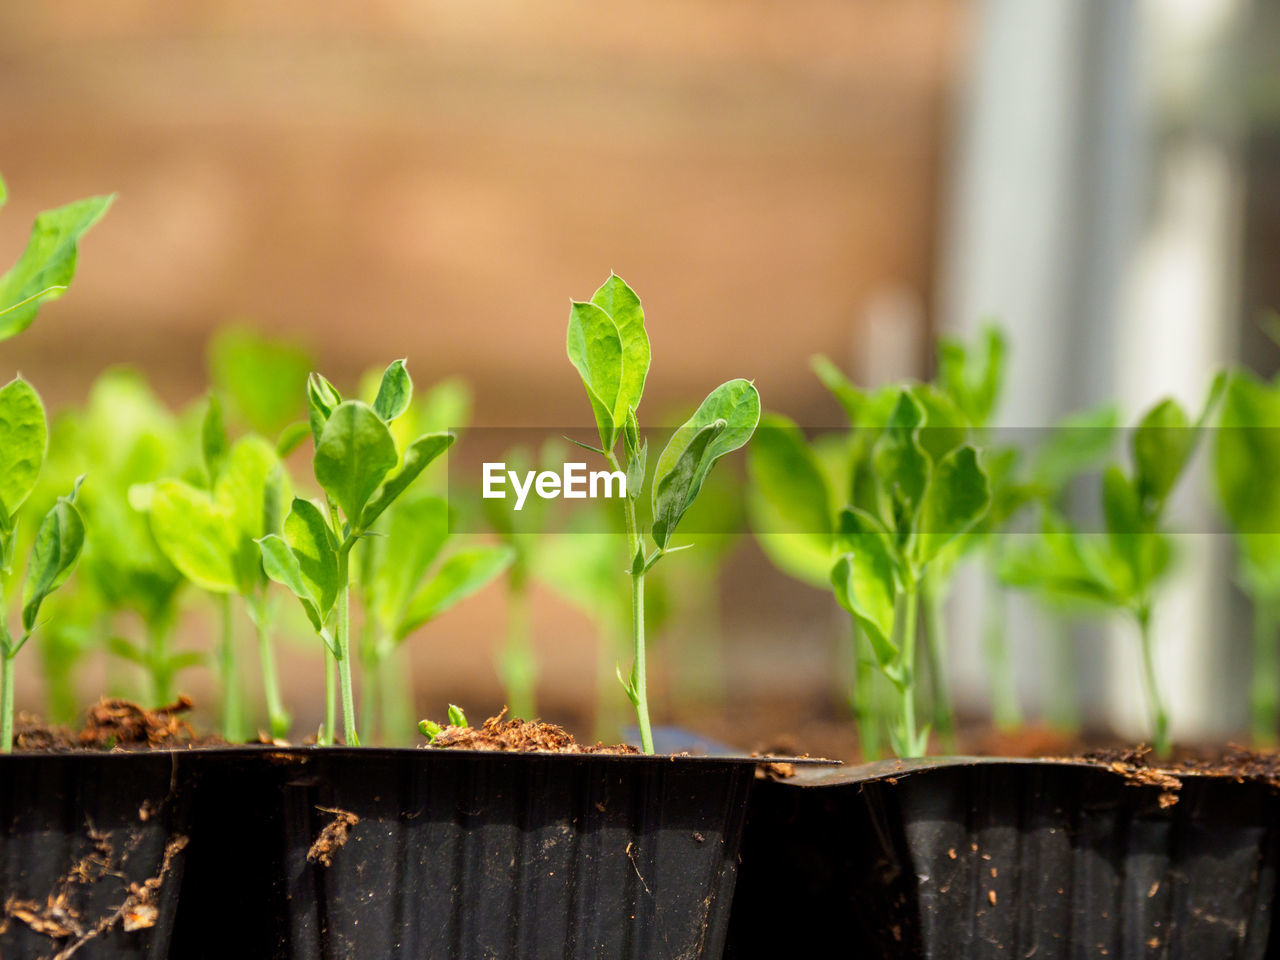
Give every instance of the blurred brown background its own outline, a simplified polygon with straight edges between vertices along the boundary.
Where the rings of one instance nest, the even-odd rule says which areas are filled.
[[[944,140],[970,6],[960,0],[543,2],[283,3],[48,0],[0,4],[0,164],[12,196],[0,222],[0,260],[13,260],[37,211],[86,194],[119,192],[117,205],[86,242],[74,290],[4,351],[4,369],[21,369],[55,406],[82,400],[95,373],[118,362],[140,366],[171,402],[187,402],[205,390],[204,341],[228,317],[303,339],[334,381],[349,383],[364,368],[405,354],[420,384],[454,372],[472,381],[479,425],[577,424],[589,419],[579,383],[563,354],[568,298],[586,296],[613,268],[644,296],[655,359],[645,406],[655,412],[696,399],[732,375],[754,377],[768,406],[821,423],[839,419],[807,366],[816,351],[850,362],[868,306],[883,299],[927,306],[932,289]],[[785,662],[789,695],[823,697],[831,657],[826,602],[785,580],[745,544],[726,603],[726,629],[744,652],[756,643],[751,676],[767,692]],[[483,646],[503,628],[495,590],[432,627],[416,653],[424,699],[500,697]],[[547,712],[589,690],[590,627],[543,597],[537,610]],[[319,659],[297,653],[291,680],[317,692]],[[918,336],[906,348],[923,363],[927,344]]]

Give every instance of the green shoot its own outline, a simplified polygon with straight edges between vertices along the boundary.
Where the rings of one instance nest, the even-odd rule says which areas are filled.
[[[447,432],[423,433],[400,450],[388,425],[407,410],[412,396],[412,382],[402,360],[387,366],[373,404],[343,399],[335,387],[318,373],[311,376],[307,386],[309,422],[314,441],[313,472],[325,495],[323,507],[296,497],[281,533],[270,532],[258,539],[262,562],[268,577],[286,586],[298,599],[336,669],[341,690],[345,743],[353,746],[359,743],[352,677],[350,632],[351,550],[432,462],[452,444],[454,437]],[[334,709],[328,705],[321,742],[333,743],[335,722]]]
[[[628,492],[624,504],[628,567],[632,582],[632,634],[635,656],[628,676],[616,673],[636,711],[643,752],[654,753],[647,695],[644,576],[668,551],[677,527],[698,494],[708,472],[718,459],[748,443],[760,418],[760,398],[753,384],[742,379],[729,381],[712,391],[689,420],[675,431],[655,463],[652,485],[651,522],[648,531],[640,525],[636,507],[647,474],[648,442],[641,440],[636,412],[642,396],[650,362],[650,346],[639,297],[622,279],[612,274],[587,302],[572,302],[567,335],[567,355],[582,379],[597,424],[601,452],[612,470],[625,472]],[[625,468],[615,453],[619,439],[623,444]]]

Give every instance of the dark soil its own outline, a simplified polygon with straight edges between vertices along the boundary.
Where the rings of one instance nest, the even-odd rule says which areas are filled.
[[[345,844],[352,828],[359,821],[359,817],[348,811],[336,808],[318,807],[319,811],[333,815],[333,819],[326,825],[308,850],[306,859],[310,863],[315,863],[327,868],[332,865],[334,856]]]
[[[65,727],[47,725],[27,714],[19,714],[15,724],[14,749],[18,752],[63,752],[75,750],[146,750],[223,744],[221,738],[214,736],[198,736],[182,716],[192,709],[193,703],[184,696],[174,703],[152,710],[127,700],[104,698],[88,710],[83,726],[77,732]]]
[[[593,745],[580,744],[562,727],[540,721],[527,721],[517,718],[505,719],[505,708],[501,713],[486,720],[480,728],[447,726],[426,747],[430,749],[460,749],[497,751],[585,754],[635,754],[639,752],[634,746],[623,744],[610,746],[600,743]]]
[[[1159,787],[1163,789],[1160,799],[1161,806],[1167,807],[1177,803],[1183,777],[1190,775],[1225,777],[1241,782],[1261,782],[1280,789],[1280,752],[1257,752],[1231,744],[1227,749],[1212,752],[1204,752],[1182,749],[1167,759],[1156,758],[1150,748],[1145,746],[1130,748],[1093,751],[1074,758],[1101,766],[1123,776],[1133,785]]]

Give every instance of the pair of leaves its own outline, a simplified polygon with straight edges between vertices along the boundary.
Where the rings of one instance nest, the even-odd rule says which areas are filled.
[[[262,568],[255,540],[280,529],[282,504],[290,498],[290,483],[273,446],[257,436],[242,437],[230,449],[211,493],[179,480],[163,480],[152,487],[149,509],[152,532],[162,551],[188,580],[211,592],[251,594],[262,584]]]
[[[988,425],[996,410],[1003,387],[1007,345],[1004,335],[996,326],[988,325],[980,333],[977,344],[972,347],[956,339],[944,338],[939,344],[937,355],[938,364],[937,377],[938,386],[952,400],[971,426],[978,428]]]
[[[720,458],[744,446],[753,436],[761,415],[759,394],[752,382],[736,378],[714,389],[689,419],[675,431],[657,460],[652,490],[653,538],[660,550],[666,550],[678,524],[697,496],[709,471]]]
[[[413,387],[403,360],[397,360],[387,368],[372,406],[356,400],[342,400],[334,387],[321,377],[313,373],[308,390],[311,425],[317,441],[313,461],[314,476],[331,500],[340,507],[352,535],[368,529],[396,498],[400,496],[428,465],[450,447],[455,437],[447,432],[425,434],[412,441],[400,457],[388,423],[403,414],[411,402]]]
[[[603,452],[611,451],[630,417],[633,421],[641,400],[651,358],[650,344],[644,324],[644,314],[638,295],[619,277],[612,273],[587,302],[572,302],[566,341],[568,357],[579,373],[587,393],[597,425]]]
[[[59,298],[71,283],[75,273],[79,240],[105,213],[113,201],[113,196],[87,198],[40,214],[35,221],[25,249],[17,263],[0,277],[0,341],[7,340],[29,327],[35,318],[42,302]],[[0,186],[0,207],[5,197],[4,190]]]

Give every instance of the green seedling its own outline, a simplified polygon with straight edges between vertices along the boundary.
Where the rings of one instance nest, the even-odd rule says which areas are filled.
[[[624,503],[628,567],[632,582],[632,631],[635,658],[628,677],[616,672],[636,710],[643,752],[653,753],[645,660],[645,575],[670,549],[673,535],[716,460],[748,443],[760,418],[760,396],[751,382],[741,379],[728,381],[712,391],[689,420],[676,430],[657,459],[652,478],[650,523],[646,531],[637,517],[637,505],[647,474],[647,440],[641,440],[637,414],[650,364],[650,346],[640,299],[622,279],[612,274],[587,302],[571,302],[566,350],[586,389],[598,430],[600,447],[581,445],[602,455],[612,470],[626,474],[628,491]],[[623,464],[615,452],[620,439],[623,447]]]
[[[1250,715],[1253,740],[1262,745],[1274,745],[1280,720],[1280,493],[1274,481],[1280,470],[1280,381],[1264,381],[1249,372],[1238,371],[1231,374],[1224,395],[1220,425],[1213,450],[1215,484],[1220,505],[1232,526],[1237,548],[1237,565],[1241,585],[1253,604],[1253,658],[1250,688]]]
[[[407,645],[390,640],[371,611],[371,591],[378,563],[380,536],[366,537],[355,549],[355,576],[363,612],[359,641],[359,655],[363,666],[361,690],[361,729],[367,737],[386,742],[407,734],[413,725],[413,694]],[[448,377],[425,390],[415,390],[407,411],[388,425],[399,449],[404,449],[416,437],[424,433],[449,431],[457,435],[469,422],[472,403],[471,390],[464,381]],[[455,512],[461,499],[449,488],[445,459],[439,459],[428,466],[414,483],[414,491],[448,495]],[[383,371],[379,369],[362,375],[359,391],[361,399],[372,404],[380,387]],[[378,533],[395,524],[385,518],[374,530]],[[388,514],[398,509],[394,504]]]
[[[1172,548],[1162,529],[1167,501],[1190,464],[1197,442],[1223,391],[1225,376],[1215,378],[1200,416],[1193,424],[1178,402],[1164,399],[1143,416],[1131,437],[1131,470],[1113,464],[1103,473],[1101,495],[1106,531],[1105,537],[1088,536],[1073,529],[1051,510],[1045,509],[1039,535],[1031,545],[1007,552],[1000,575],[1012,587],[1036,590],[1051,597],[1066,597],[1127,614],[1137,626],[1141,645],[1142,676],[1152,738],[1157,753],[1166,756],[1170,748],[1169,718],[1155,669],[1153,611],[1156,589],[1171,568]]]
[[[14,659],[40,624],[38,618],[43,602],[71,576],[84,545],[85,527],[75,502],[82,478],[77,479],[70,495],[61,497],[40,523],[27,565],[27,574],[21,597],[20,632],[11,631],[3,594],[3,579],[12,574],[17,512],[35,486],[46,451],[47,432],[43,405],[32,387],[20,378],[0,389],[0,422],[5,428],[5,441],[0,447],[0,752],[8,753],[12,750],[14,709]]]
[[[350,630],[351,551],[360,540],[369,535],[377,521],[408,489],[426,467],[451,445],[455,437],[447,432],[423,433],[400,450],[389,425],[408,410],[412,396],[412,381],[402,360],[388,365],[373,403],[343,399],[335,387],[321,375],[312,373],[307,386],[309,423],[314,442],[313,473],[325,495],[323,506],[295,497],[281,534],[269,533],[258,541],[263,565],[269,577],[287,587],[300,601],[309,621],[326,646],[326,717],[321,740],[333,743],[336,710],[333,674],[337,672],[341,690],[345,742],[349,745],[359,744],[352,680]]]
[[[284,505],[290,501],[292,485],[273,444],[252,434],[230,444],[223,428],[220,402],[211,396],[204,421],[202,434],[206,487],[175,479],[162,480],[151,487],[148,507],[152,532],[161,550],[186,579],[219,598],[221,629],[217,660],[223,691],[223,733],[232,742],[243,740],[247,734],[242,724],[242,701],[235,648],[233,597],[240,597],[256,630],[262,681],[271,736],[286,738],[291,721],[280,694],[271,629],[272,610],[268,601],[267,578],[255,541],[282,528]]]
[[[421,720],[418,725],[420,733],[427,739],[428,743],[433,744],[437,738],[444,730],[445,726],[431,720]],[[463,728],[469,725],[462,709],[454,704],[448,704],[448,726]]]

